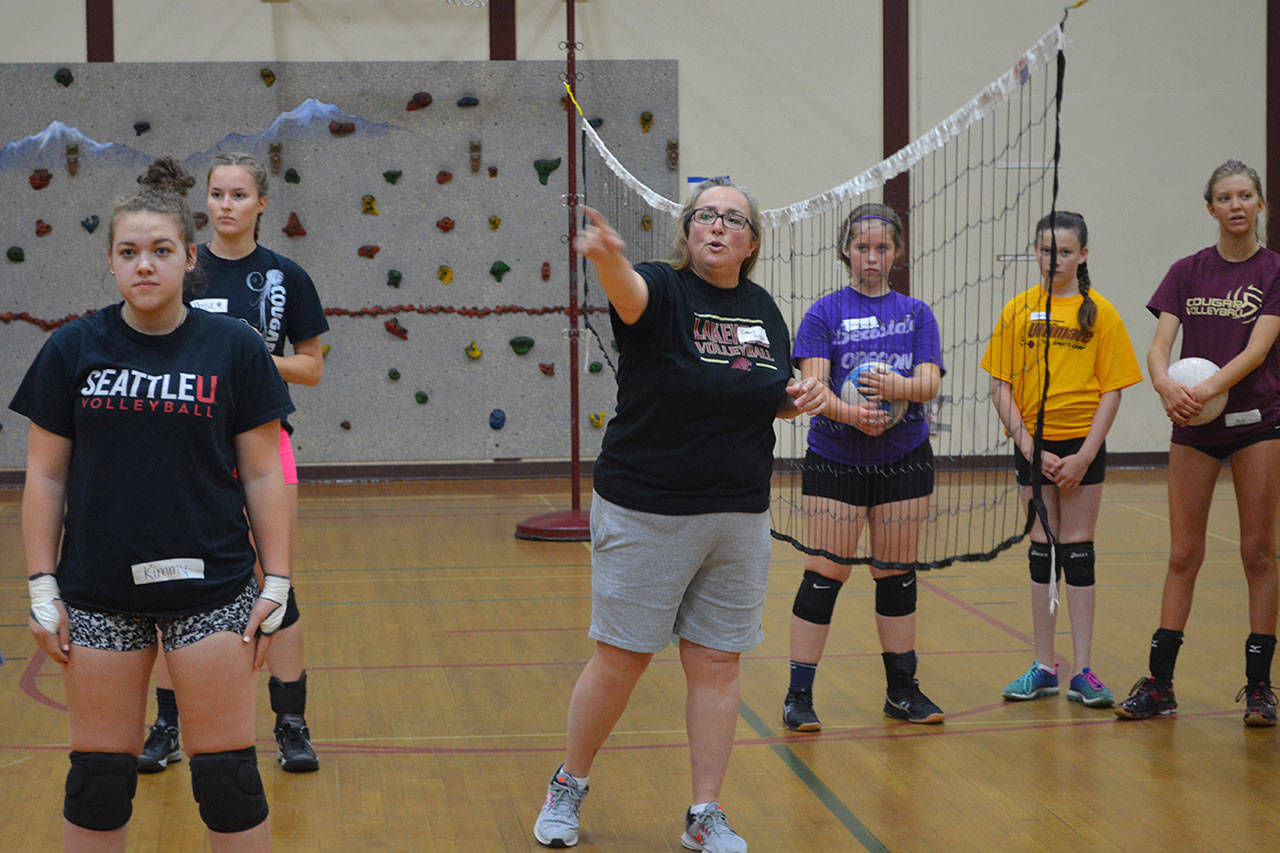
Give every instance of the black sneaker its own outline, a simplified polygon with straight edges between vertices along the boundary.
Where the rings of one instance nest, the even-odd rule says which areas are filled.
[[[309,729],[302,714],[284,714],[279,716],[274,732],[278,745],[277,756],[284,771],[298,773],[318,770],[318,758],[311,744]]]
[[[1172,685],[1166,689],[1160,687],[1153,677],[1143,677],[1132,687],[1129,697],[1116,705],[1113,710],[1116,716],[1125,719],[1145,719],[1154,716],[1164,716],[1176,714],[1178,707]]]
[[[787,693],[783,706],[783,722],[786,728],[792,731],[804,732],[821,731],[821,723],[814,710],[812,691],[792,689]]]
[[[142,751],[137,760],[138,773],[156,773],[164,770],[170,762],[179,762],[184,757],[179,744],[179,730],[177,726],[169,725],[165,720],[159,719],[151,726]]]
[[[1244,724],[1249,727],[1266,727],[1275,726],[1277,722],[1277,698],[1270,685],[1265,682],[1251,682],[1242,687],[1236,697],[1237,702],[1246,699],[1246,711],[1244,717]]]
[[[933,724],[942,723],[945,719],[945,713],[918,689],[918,680],[913,678],[910,688],[887,691],[883,712],[888,717],[918,724]]]

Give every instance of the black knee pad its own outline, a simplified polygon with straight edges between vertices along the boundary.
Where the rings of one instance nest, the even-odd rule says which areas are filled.
[[[875,611],[879,616],[893,617],[910,615],[916,611],[917,599],[916,573],[911,571],[904,574],[875,578]]]
[[[300,614],[296,598],[295,589],[291,586],[288,593],[280,629],[288,628],[299,620]]]
[[[1082,542],[1058,544],[1057,555],[1061,573],[1067,585],[1078,587],[1092,587],[1095,583],[1095,556],[1094,543],[1090,541]]]
[[[1029,547],[1028,556],[1031,580],[1036,583],[1049,584],[1051,580],[1051,555],[1050,546],[1046,543],[1032,542]]]
[[[799,618],[812,623],[823,625],[830,624],[836,601],[843,582],[831,579],[807,569],[804,574],[793,604],[793,614]]]
[[[242,832],[261,824],[268,817],[268,806],[256,761],[256,751],[253,746],[239,750],[195,755],[189,761],[194,798],[198,802],[201,819],[211,831],[226,833]]]
[[[130,753],[107,753],[70,751],[71,766],[66,779],[63,817],[76,826],[95,831],[111,831],[123,827],[130,820],[137,781],[137,757]]]

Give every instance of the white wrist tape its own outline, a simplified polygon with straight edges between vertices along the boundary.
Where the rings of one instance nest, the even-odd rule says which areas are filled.
[[[270,612],[262,622],[259,629],[263,635],[271,635],[279,629],[283,620],[290,587],[290,578],[269,574],[265,574],[260,598],[275,602],[278,606]]]
[[[57,634],[60,626],[60,615],[53,602],[61,598],[55,576],[51,574],[40,574],[28,580],[31,603],[30,614],[47,631]]]

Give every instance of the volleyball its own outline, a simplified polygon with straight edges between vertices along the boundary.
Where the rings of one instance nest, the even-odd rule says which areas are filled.
[[[1208,359],[1188,356],[1169,365],[1168,372],[1169,379],[1190,388],[1211,376],[1219,370],[1218,366]],[[1205,424],[1215,419],[1222,413],[1227,401],[1227,392],[1222,392],[1207,400],[1202,402],[1202,412],[1187,423],[1191,426],[1197,426]]]
[[[859,379],[865,374],[870,373],[893,372],[892,366],[886,363],[878,361],[867,361],[857,366],[847,377],[841,389],[840,398],[851,405],[857,405],[864,402],[864,397],[858,386]],[[882,400],[880,408],[889,414],[891,426],[895,425],[903,418],[909,401],[903,400],[892,401]]]

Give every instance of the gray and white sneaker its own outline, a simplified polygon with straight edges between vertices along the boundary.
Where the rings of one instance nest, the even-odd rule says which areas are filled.
[[[578,842],[579,813],[589,787],[579,787],[572,777],[565,772],[562,764],[553,775],[548,783],[547,796],[534,827],[534,834],[537,841],[544,846],[560,849],[575,846]]]
[[[687,811],[685,818],[685,829],[681,837],[681,843],[686,849],[710,853],[746,853],[748,846],[745,840],[731,829],[724,811],[718,803],[712,802],[704,811],[698,814]]]

